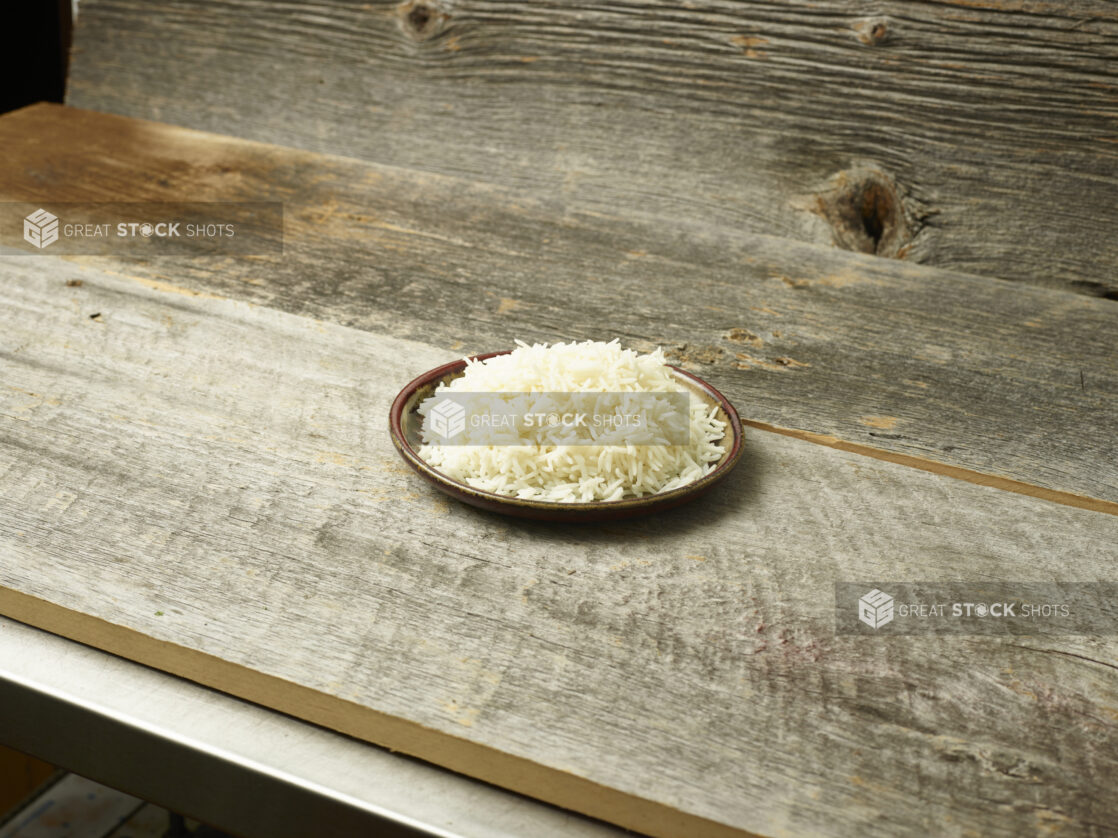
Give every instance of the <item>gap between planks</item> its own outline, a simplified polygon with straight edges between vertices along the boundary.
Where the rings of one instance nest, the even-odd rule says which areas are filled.
[[[846,452],[852,453],[984,486],[1064,505],[1118,516],[1118,503],[1038,486],[999,475],[985,473],[917,456],[875,448],[861,443],[848,442],[832,435],[782,427],[764,422],[743,418],[741,423],[757,430],[779,434]]]

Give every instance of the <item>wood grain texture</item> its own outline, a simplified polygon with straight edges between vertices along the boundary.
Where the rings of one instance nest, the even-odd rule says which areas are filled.
[[[479,0],[409,0],[405,3],[328,0],[296,4],[219,0],[86,0],[78,21],[68,101],[74,105],[492,183],[571,209],[625,213],[673,224],[681,217],[718,230],[746,230],[894,256],[963,271],[1117,297],[1114,198],[1118,184],[1118,9],[1108,0],[829,0],[789,3],[723,0],[695,5],[662,0],[496,3]]]
[[[389,399],[409,376],[451,355],[445,350],[170,288],[161,289],[46,256],[0,262],[0,605],[6,613],[275,707],[655,835],[715,835],[740,830],[768,835],[1108,835],[1117,821],[1118,642],[1111,638],[836,637],[831,582],[867,578],[1111,580],[1118,519],[973,485],[762,432],[751,433],[743,466],[701,504],[643,521],[576,528],[502,519],[449,502],[418,481],[395,457],[384,426]]]
[[[636,347],[664,346],[676,360],[715,382],[750,422],[814,434],[817,441],[854,445],[975,479],[974,471],[1023,492],[1034,486],[1068,502],[1118,511],[1118,303],[1079,295],[681,222],[670,229],[613,214],[578,212],[552,200],[529,200],[502,187],[209,135],[168,126],[56,107],[38,107],[0,118],[0,141],[10,164],[0,172],[0,200],[270,200],[286,204],[283,257],[91,260],[118,273],[246,300],[464,353],[508,348],[515,339],[619,338]]]

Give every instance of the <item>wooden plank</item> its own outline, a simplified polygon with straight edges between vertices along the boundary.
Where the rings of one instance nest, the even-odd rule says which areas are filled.
[[[442,349],[167,287],[162,289],[49,257],[4,260],[0,280],[0,609],[6,614],[337,729],[653,835],[808,834],[1099,834],[1117,819],[1118,643],[1114,637],[836,637],[831,584],[838,579],[1112,580],[1118,519],[951,479],[763,432],[751,432],[743,466],[702,503],[649,520],[577,528],[504,519],[449,502],[411,475],[392,451],[384,423],[390,397],[410,375],[452,355]]]
[[[168,126],[56,107],[39,107],[0,118],[0,140],[10,163],[0,174],[0,198],[7,200],[272,200],[286,203],[285,251],[281,258],[122,259],[112,270],[152,282],[182,285],[463,352],[508,348],[514,339],[621,338],[641,348],[660,345],[732,396],[747,420],[918,466],[1094,509],[1118,512],[1118,303],[1098,299],[681,222],[671,229],[610,214],[575,212],[545,199],[530,200],[500,187],[209,135]]]
[[[964,271],[1118,297],[1114,196],[1118,190],[1118,10],[1110,0],[883,0],[866,5],[837,0],[789,3],[723,0],[695,5],[661,0],[502,3],[413,0],[406,2],[229,3],[222,0],[86,0],[79,18],[68,102],[79,106],[499,184],[564,207],[698,221],[714,230],[743,229],[893,256]]]

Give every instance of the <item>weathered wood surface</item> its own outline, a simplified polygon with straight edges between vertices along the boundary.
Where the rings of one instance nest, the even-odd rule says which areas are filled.
[[[163,125],[46,105],[0,118],[0,144],[9,156],[0,176],[0,200],[272,200],[286,203],[283,257],[95,261],[118,272],[237,298],[462,352],[507,348],[516,339],[620,338],[637,347],[662,346],[724,390],[749,421],[823,435],[936,470],[969,469],[1014,490],[1055,492],[1064,501],[1118,512],[1118,303],[748,234],[681,224],[671,230],[603,213],[576,212],[548,200],[529,200],[499,187],[204,134]]]
[[[388,443],[384,416],[393,393],[409,376],[452,355],[445,350],[170,288],[159,289],[51,257],[0,262],[0,608],[7,614],[321,723],[655,835],[729,834],[717,824],[768,835],[1106,835],[1118,821],[1118,640],[1110,638],[835,637],[831,584],[838,578],[1112,580],[1118,520],[754,430],[741,468],[702,503],[645,521],[575,528],[502,519],[447,501],[405,470]]]
[[[914,0],[680,3],[664,0],[598,3],[539,0],[515,4],[460,0],[355,3],[332,0],[293,4],[215,0],[84,0],[77,24],[68,102],[74,105],[499,184],[564,208],[629,213],[670,224],[681,218],[721,231],[742,229],[895,256],[953,269],[1118,297],[1118,239],[1112,234],[1118,167],[1118,7],[1109,0]]]

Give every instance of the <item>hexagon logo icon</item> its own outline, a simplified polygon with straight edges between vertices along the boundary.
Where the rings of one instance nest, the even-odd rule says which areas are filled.
[[[24,218],[24,240],[41,250],[58,240],[59,236],[58,228],[59,224],[58,217],[41,208]]]
[[[878,589],[873,589],[858,600],[858,618],[872,628],[876,629],[892,621],[894,617],[894,598]]]
[[[432,408],[427,418],[428,424],[432,431],[447,440],[452,438],[465,429],[465,408],[460,404],[450,399],[445,398]]]

